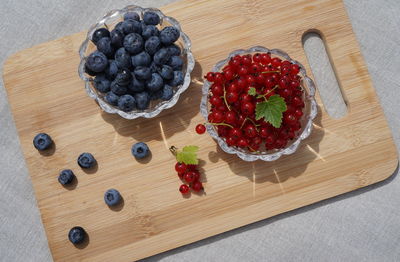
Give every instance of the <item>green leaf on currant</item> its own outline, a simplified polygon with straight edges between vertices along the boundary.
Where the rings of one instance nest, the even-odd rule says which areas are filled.
[[[187,165],[198,165],[197,152],[199,148],[200,147],[191,145],[189,146],[185,146],[182,150],[177,152],[176,158],[178,162],[184,163]]]
[[[249,88],[248,93],[249,95],[254,96],[257,94],[256,89],[254,87],[250,87],[252,88]]]
[[[257,103],[255,113],[256,111],[256,120],[263,118],[273,126],[278,129],[281,126],[283,114],[287,109],[286,103],[282,97],[278,95],[273,95],[266,101]]]

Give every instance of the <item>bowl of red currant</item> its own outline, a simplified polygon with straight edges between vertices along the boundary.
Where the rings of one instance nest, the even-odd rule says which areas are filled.
[[[196,125],[196,132],[200,134],[207,132],[215,139],[223,151],[230,154],[234,154],[246,161],[262,160],[267,161],[273,161],[284,155],[294,154],[302,140],[306,139],[311,134],[313,120],[317,114],[317,105],[315,99],[315,86],[311,78],[307,76],[305,68],[298,62],[290,58],[288,54],[278,49],[270,49],[259,46],[234,51],[225,59],[217,63],[211,71],[206,74],[202,92],[202,99],[200,107],[201,112],[207,123]]]

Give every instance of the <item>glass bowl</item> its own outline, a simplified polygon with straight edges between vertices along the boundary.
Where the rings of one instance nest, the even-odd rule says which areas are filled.
[[[304,66],[298,62],[290,58],[288,54],[278,49],[270,49],[260,46],[256,46],[245,50],[242,49],[231,52],[227,58],[219,62],[213,67],[212,72],[221,72],[223,67],[228,63],[230,59],[236,55],[252,54],[257,53],[269,53],[277,57],[282,58],[300,66],[300,74],[302,77],[301,86],[304,91],[303,94],[303,98],[305,105],[303,112],[304,113],[300,120],[301,128],[297,133],[296,139],[291,140],[285,148],[265,151],[251,152],[247,150],[237,147],[228,146],[224,138],[220,137],[217,133],[216,127],[208,124],[206,128],[208,132],[217,142],[223,151],[230,154],[235,154],[243,160],[249,162],[258,160],[269,161],[275,161],[283,155],[293,154],[297,149],[302,140],[306,139],[310,135],[313,126],[312,123],[317,114],[317,105],[314,97],[316,89],[313,80],[307,76]],[[211,83],[205,79],[202,91],[202,98],[200,106],[201,113],[207,122],[210,108],[208,100]]]
[[[122,9],[112,10],[105,14],[96,24],[92,25],[88,31],[86,38],[81,45],[79,50],[80,62],[78,69],[79,76],[85,83],[85,89],[89,97],[90,97],[96,100],[101,109],[108,113],[117,114],[126,119],[134,119],[139,117],[152,118],[158,115],[162,110],[170,108],[176,104],[181,94],[189,87],[191,80],[191,73],[194,67],[195,61],[191,49],[191,42],[188,36],[183,32],[179,23],[176,19],[165,15],[159,10],[155,8],[143,8],[135,5],[131,5]],[[93,83],[94,78],[86,73],[84,69],[87,56],[91,53],[96,50],[96,46],[91,40],[92,35],[95,30],[103,27],[113,29],[118,22],[123,21],[124,14],[128,12],[136,12],[142,18],[145,11],[151,11],[155,12],[159,15],[161,28],[168,26],[173,26],[180,31],[180,38],[174,43],[181,48],[182,52],[181,56],[184,62],[183,68],[184,80],[183,84],[176,87],[174,87],[174,93],[171,99],[167,101],[155,100],[151,102],[149,108],[145,110],[134,110],[129,112],[125,112],[114,106],[106,102],[104,98],[105,95],[99,92],[94,88]]]

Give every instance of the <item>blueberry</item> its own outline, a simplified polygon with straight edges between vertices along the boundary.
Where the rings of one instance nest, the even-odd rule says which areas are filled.
[[[117,74],[119,69],[116,61],[114,60],[109,60],[108,66],[105,70],[104,72],[107,79],[111,80],[115,79],[115,78]]]
[[[123,17],[125,21],[126,20],[132,20],[139,21],[140,19],[139,14],[138,14],[135,12],[128,12],[126,13],[125,13]]]
[[[148,11],[144,13],[143,18],[144,23],[146,23],[148,25],[156,25],[160,23],[160,18],[157,13],[156,13],[152,11]]]
[[[121,196],[119,192],[115,189],[110,189],[106,191],[104,195],[104,199],[105,203],[109,206],[114,206],[118,204],[121,200]]]
[[[145,26],[144,26],[142,31],[142,35],[145,40],[149,39],[152,36],[159,36],[159,31],[157,27],[153,25],[147,25]]]
[[[137,54],[143,51],[143,47],[144,43],[143,39],[140,35],[135,33],[132,33],[125,36],[123,45],[128,52],[132,54]]]
[[[92,71],[92,70],[89,69],[86,63],[85,62],[84,70],[88,75],[93,76],[97,75],[97,73]]]
[[[82,227],[76,226],[77,227],[73,227],[69,232],[68,237],[70,241],[74,244],[78,244],[84,241],[85,237],[86,237],[86,233],[84,229]]]
[[[114,93],[111,91],[107,93],[105,97],[105,101],[110,104],[117,107],[118,103],[119,96]]]
[[[118,49],[115,54],[115,60],[119,68],[130,68],[131,66],[131,57],[129,53],[125,50],[126,49],[122,47]]]
[[[123,33],[124,32],[123,29],[123,22],[121,22],[123,21],[119,22],[115,25],[114,30],[117,30]]]
[[[59,175],[58,180],[60,184],[65,185],[69,184],[74,180],[75,176],[71,169],[64,169],[66,170],[62,170]]]
[[[172,79],[174,75],[173,74],[174,71],[171,66],[167,65],[163,65],[159,70],[159,72],[158,72],[161,76],[163,79],[168,80]]]
[[[173,94],[173,89],[172,87],[168,85],[164,85],[162,94],[161,99],[165,101],[170,100],[173,96],[174,92]]]
[[[44,133],[39,133],[34,137],[33,142],[34,147],[38,150],[41,151],[48,149],[53,143],[52,139],[51,138],[48,134]]]
[[[114,94],[119,95],[119,96],[127,94],[128,90],[128,86],[122,86],[117,83],[118,82],[114,80],[114,81],[111,82],[111,87],[110,85],[111,90]]]
[[[127,112],[132,111],[135,107],[136,102],[135,101],[134,97],[133,97],[130,95],[124,95],[120,97],[118,101],[118,106],[122,111]]]
[[[96,161],[93,155],[90,153],[85,152],[85,153],[80,154],[77,160],[78,164],[81,168],[89,168],[93,167],[96,163]]]
[[[156,36],[151,36],[150,38],[146,40],[144,47],[147,53],[150,53],[148,54],[153,55],[160,49],[161,45],[160,39]]]
[[[148,108],[150,102],[150,98],[147,92],[143,92],[135,94],[135,97],[137,109],[142,110],[144,110]]]
[[[111,31],[110,35],[111,43],[115,48],[119,48],[123,46],[124,34],[122,31],[115,29]]]
[[[150,99],[153,100],[157,100],[161,98],[162,97],[163,89],[161,89],[155,92],[150,93]]]
[[[129,91],[133,92],[131,93],[136,93],[141,92],[145,89],[145,85],[143,81],[137,79],[133,74],[132,82],[131,83],[128,87]]]
[[[112,58],[114,55],[115,51],[112,45],[111,44],[111,39],[108,37],[103,37],[98,41],[96,45],[98,50],[99,51],[105,54],[107,57]]]
[[[125,34],[126,35],[133,33],[136,33],[141,34],[142,32],[142,30],[141,23],[137,21],[133,20],[127,20],[122,23],[122,27],[123,31]]]
[[[95,51],[89,55],[86,62],[86,66],[92,71],[98,73],[104,71],[108,65],[108,61],[106,55],[101,52],[97,51]]]
[[[93,84],[94,86],[99,92],[106,93],[109,91],[110,91],[110,87],[111,83],[106,77],[104,74],[100,74],[102,75],[97,75],[94,79]]]
[[[184,80],[184,76],[182,71],[174,71],[174,75],[173,79],[169,81],[169,84],[174,87],[179,85],[183,84]]]
[[[92,36],[92,41],[96,44],[100,39],[104,37],[108,37],[110,36],[110,32],[105,28],[100,28],[96,30],[95,30]]]
[[[147,25],[145,23],[142,19],[140,22],[141,23],[142,31],[143,33],[143,31]]]
[[[150,151],[148,145],[142,142],[137,142],[139,143],[136,143],[132,146],[131,151],[133,155],[136,159],[142,159],[149,155]]]
[[[165,45],[169,45],[175,42],[179,38],[180,34],[179,30],[174,27],[170,26],[166,26],[168,27],[163,28],[160,33],[160,38],[161,42]]]
[[[160,71],[160,67],[153,62],[155,61],[153,61],[150,66],[150,69],[152,73],[158,73]]]
[[[164,84],[162,77],[157,73],[152,73],[151,78],[151,79],[147,81],[146,85],[148,90],[151,92],[155,92],[162,88]]]
[[[132,56],[132,64],[134,67],[143,66],[149,66],[151,64],[152,60],[151,56],[146,52],[144,51],[134,56]]]
[[[172,45],[165,46],[165,47],[168,51],[171,57],[172,56],[179,56],[181,55],[181,51],[180,47],[175,44],[170,44]]]
[[[183,61],[181,57],[179,56],[171,56],[167,63],[174,69],[172,70],[179,71],[177,70],[182,70],[183,65]]]
[[[124,86],[127,87],[130,83],[132,79],[132,77],[131,72],[127,69],[124,68],[119,70],[116,77],[114,81],[120,86]]]
[[[147,80],[151,78],[151,73],[150,68],[146,67],[139,66],[135,68],[134,73],[135,77],[140,80]]]
[[[162,48],[156,52],[153,57],[154,62],[158,65],[163,65],[167,63],[170,57],[169,53],[168,53],[167,49],[163,48]]]

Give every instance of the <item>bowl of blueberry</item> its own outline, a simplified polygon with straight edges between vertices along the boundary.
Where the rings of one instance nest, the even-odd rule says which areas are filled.
[[[230,154],[234,154],[246,161],[262,160],[267,161],[273,161],[284,155],[294,154],[302,140],[306,139],[311,133],[313,125],[313,120],[317,114],[317,105],[315,99],[315,86],[311,78],[307,76],[305,68],[298,62],[290,58],[288,54],[278,49],[270,49],[259,46],[244,50],[236,50],[229,54],[228,58],[218,62],[211,71],[206,74],[202,92],[202,98],[200,110],[206,122],[196,126],[196,132],[201,134],[207,131],[218,143],[222,150]]]
[[[181,29],[179,22],[174,18],[164,15],[160,10],[153,8],[144,8],[132,5],[118,10],[112,10],[90,28],[79,50],[80,62],[78,70],[80,78],[85,81],[85,90],[90,97],[96,100],[101,109],[108,113],[117,114],[126,119],[134,119],[139,117],[152,118],[159,114],[162,110],[170,108],[176,104],[181,94],[189,87],[191,80],[191,73],[195,63],[191,48],[191,43],[189,38]]]

